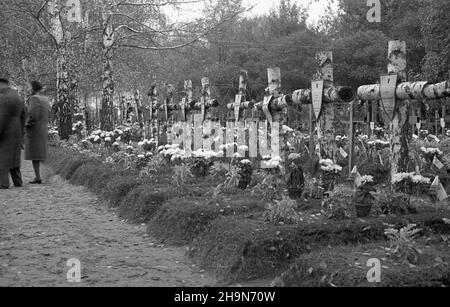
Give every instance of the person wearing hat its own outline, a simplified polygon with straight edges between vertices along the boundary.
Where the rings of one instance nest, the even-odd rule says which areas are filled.
[[[29,90],[31,95],[27,103],[26,111],[25,134],[25,160],[32,161],[35,174],[35,179],[29,183],[32,184],[41,184],[42,182],[40,171],[41,162],[43,162],[47,159],[48,149],[48,127],[50,116],[50,103],[48,98],[42,95],[43,85],[37,81],[31,81]]]
[[[18,92],[10,88],[9,80],[4,78],[0,78],[0,189],[8,189],[10,184],[9,181],[9,176],[10,174],[15,187],[22,187],[22,178],[20,170],[21,158],[21,152],[23,145],[23,130],[25,118],[24,107],[24,100],[19,96]]]

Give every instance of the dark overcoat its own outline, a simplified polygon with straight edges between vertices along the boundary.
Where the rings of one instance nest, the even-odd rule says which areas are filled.
[[[44,161],[47,159],[48,147],[48,127],[50,115],[50,103],[47,97],[39,95],[34,95],[28,100],[27,107],[25,129],[25,160],[38,161]]]
[[[24,100],[19,96],[18,92],[9,88],[4,89],[0,90],[0,169],[5,170],[9,170],[20,167],[21,157],[21,152],[23,144],[23,130],[25,118],[24,107]]]

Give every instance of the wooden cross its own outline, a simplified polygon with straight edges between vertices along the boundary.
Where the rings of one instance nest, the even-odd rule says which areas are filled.
[[[202,93],[201,102],[201,112],[203,120],[205,119],[207,103],[208,105],[210,102],[211,97],[210,84],[209,78],[205,78],[207,77],[201,79],[202,86],[202,90],[201,95]]]
[[[266,90],[266,95],[263,102],[262,109],[268,121],[271,123],[273,122],[273,118],[269,108],[272,100],[281,96],[281,69],[278,67],[274,68],[268,68],[268,76],[269,86]]]
[[[163,108],[166,122],[167,120],[168,122],[169,116],[168,111],[168,107],[169,91],[168,85],[165,82],[164,85],[164,91],[163,104]]]
[[[140,106],[140,102],[141,98],[139,90],[135,90],[134,95],[135,107],[136,117],[138,122],[140,122],[139,110]]]
[[[170,120],[169,119],[173,117],[173,111],[177,110],[177,105],[174,104],[175,89],[174,85],[170,84],[166,85],[165,84],[164,93],[164,103],[162,107],[161,108],[165,113],[165,118],[168,122]]]
[[[192,81],[190,80],[185,80],[184,85],[184,89],[185,95],[182,100],[181,105],[182,116],[182,120],[185,121],[187,117],[187,111],[193,100],[193,92]]]
[[[247,85],[248,75],[247,71],[242,70],[240,74],[239,89],[239,93],[236,95],[235,102],[227,105],[227,108],[234,111],[235,121],[237,122],[240,120],[241,110],[249,109],[253,108],[254,104],[252,102],[246,101]]]

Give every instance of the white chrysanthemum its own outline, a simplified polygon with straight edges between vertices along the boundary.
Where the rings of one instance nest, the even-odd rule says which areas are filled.
[[[120,147],[120,144],[117,142],[116,142],[112,145],[115,147]]]
[[[207,160],[216,157],[216,153],[213,151],[206,151],[202,149],[200,150],[198,150],[192,153],[192,156],[196,158],[202,158]]]
[[[271,158],[269,158],[271,159],[267,161],[266,164],[267,165],[272,168],[275,168],[280,167],[281,161],[282,161],[281,157],[277,156]]]
[[[288,158],[289,160],[293,160],[300,159],[301,157],[301,155],[297,153],[293,153],[289,155]]]
[[[330,159],[321,159],[320,162],[320,164],[327,165],[332,165],[335,163]]]
[[[360,138],[358,139],[363,140],[367,140],[370,138],[366,135],[362,135],[358,137]]]
[[[173,162],[177,160],[182,160],[186,158],[187,158],[186,152],[184,150],[176,149],[177,150],[170,149],[168,153],[164,156],[169,157],[170,157],[171,161]],[[163,153],[162,153],[163,155],[165,154]]]
[[[394,184],[399,183],[409,178],[411,178],[412,173],[399,173],[392,176],[392,183]]]
[[[249,150],[249,147],[245,145],[240,146],[238,147],[238,151],[242,151],[245,152]]]
[[[431,182],[431,180],[430,179],[425,177],[421,175],[416,175],[412,174],[411,179],[413,183],[420,184],[430,184]]]
[[[440,149],[436,148],[428,148],[422,147],[421,150],[423,153],[428,154],[433,154],[442,155],[443,153]]]
[[[252,162],[250,160],[246,159],[245,159],[241,161],[241,164],[252,164]]]
[[[369,183],[373,183],[374,181],[374,177],[369,175],[364,175],[366,176],[362,176],[361,180],[362,184]]]
[[[429,134],[431,135],[428,135],[428,139],[429,138],[438,143],[440,143],[440,140],[437,136],[433,135]]]
[[[285,125],[283,127],[283,133],[291,133],[295,131],[291,128]]]
[[[179,149],[180,145],[178,144],[175,144],[171,145],[167,145],[166,147],[169,149],[173,149],[176,150],[174,149]]]
[[[419,174],[413,173],[398,173],[400,174],[395,174],[392,178],[392,183],[395,184],[400,183],[405,180],[408,179],[410,179],[413,183],[418,184],[430,184],[431,182],[431,180]]]
[[[321,161],[320,159],[321,168],[323,171],[328,172],[338,172],[342,171],[343,168],[330,159],[322,159]]]

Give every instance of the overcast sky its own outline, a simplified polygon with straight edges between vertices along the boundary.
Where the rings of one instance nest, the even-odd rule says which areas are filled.
[[[254,7],[251,11],[246,14],[249,16],[258,16],[268,14],[271,10],[279,5],[280,0],[244,0],[244,6],[252,6]],[[171,19],[179,21],[185,21],[193,18],[200,17],[202,11],[203,5],[201,4],[188,4],[182,6],[182,10],[176,12],[169,10],[168,13]],[[310,16],[309,23],[315,23],[322,16],[325,9],[327,5],[328,0],[321,0],[317,3],[309,4],[314,1],[308,0],[291,0],[291,3],[295,3],[302,6],[309,7],[310,11]]]

